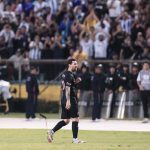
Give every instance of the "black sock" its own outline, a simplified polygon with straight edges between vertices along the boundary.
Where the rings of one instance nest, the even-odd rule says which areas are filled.
[[[62,128],[63,126],[67,125],[65,121],[63,120],[59,122],[58,122],[54,128],[51,130],[55,132]]]
[[[72,128],[73,138],[77,138],[78,134],[78,122],[72,122]]]

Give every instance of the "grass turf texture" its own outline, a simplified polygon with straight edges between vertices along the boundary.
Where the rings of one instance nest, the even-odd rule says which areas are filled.
[[[2,113],[0,113],[0,118],[25,118],[25,113],[13,113],[11,112],[7,114],[6,115]],[[41,113],[47,117],[47,119],[53,119],[57,118],[58,119],[59,118],[59,114],[57,113]],[[36,115],[38,118],[41,118],[38,112]]]
[[[80,138],[87,141],[87,143],[81,144],[72,144],[71,142],[72,138],[71,135],[71,131],[66,130],[62,130],[56,133],[54,139],[53,143],[48,143],[46,137],[46,130],[39,130],[33,129],[35,130],[29,129],[30,130],[24,129],[6,129],[0,129],[0,150],[150,150],[150,132],[112,132],[90,131],[80,131],[79,135],[79,139]]]

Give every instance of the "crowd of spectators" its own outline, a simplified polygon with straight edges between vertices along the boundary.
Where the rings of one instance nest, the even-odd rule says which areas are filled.
[[[16,60],[24,62],[25,71],[29,69],[29,60],[52,59],[65,59],[73,57],[80,61],[91,59],[110,59],[114,60],[125,59],[150,59],[150,53],[150,4],[150,0],[4,0],[6,1],[0,0],[0,55],[1,59],[5,59]],[[13,66],[18,69],[17,63]]]

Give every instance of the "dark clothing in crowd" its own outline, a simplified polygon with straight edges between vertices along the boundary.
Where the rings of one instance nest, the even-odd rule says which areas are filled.
[[[135,74],[131,73],[130,76],[130,90],[135,90],[136,89],[137,90],[138,89],[137,80],[136,82],[138,74]]]
[[[39,93],[39,88],[36,76],[32,74],[28,76],[26,82],[26,89],[28,96],[26,104],[26,117],[27,119],[31,117],[31,118],[35,118],[36,117],[35,115],[37,103],[37,97]]]
[[[128,73],[122,72],[118,74],[119,80],[119,87],[122,87],[124,91],[125,90],[129,90],[129,86],[130,74],[127,72]]]
[[[106,78],[106,86],[107,90],[111,91],[112,95],[113,93],[110,109],[110,117],[111,119],[114,115],[114,111],[116,99],[116,95],[115,91],[117,90],[118,86],[118,77],[116,73],[113,74],[109,73]]]
[[[106,78],[106,83],[105,81],[106,87],[109,91],[110,90],[114,91],[117,90],[118,86],[118,77],[116,73],[113,74],[109,73]]]
[[[103,95],[105,88],[105,75],[101,73],[99,74],[97,74],[95,73],[92,78],[92,87],[94,102],[92,117],[92,119],[93,121],[97,119],[100,119],[101,118],[101,114],[103,101]]]
[[[91,74],[88,72],[84,72],[86,73],[82,73],[80,74],[81,80],[81,81],[79,85],[79,89],[82,90],[88,91],[91,90]]]

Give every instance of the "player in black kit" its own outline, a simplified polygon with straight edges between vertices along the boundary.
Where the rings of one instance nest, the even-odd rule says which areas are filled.
[[[68,62],[68,67],[66,71],[62,74],[62,89],[61,106],[62,110],[61,117],[62,121],[58,122],[55,127],[51,130],[48,131],[48,137],[47,135],[48,142],[52,142],[54,133],[70,122],[70,118],[72,121],[72,130],[73,138],[72,142],[77,144],[80,143],[84,143],[84,141],[82,141],[77,138],[78,136],[78,126],[79,118],[78,109],[77,92],[76,86],[81,80],[80,78],[76,78],[74,74],[75,71],[76,73],[78,66],[77,61],[74,59],[69,59]]]

